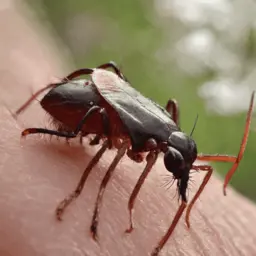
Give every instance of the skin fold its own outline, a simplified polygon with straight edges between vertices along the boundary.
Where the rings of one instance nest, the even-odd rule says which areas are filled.
[[[35,91],[51,81],[52,77],[65,75],[72,69],[64,67],[53,46],[46,47],[49,43],[47,35],[43,32],[39,35],[40,27],[25,18],[26,14],[17,9],[14,4],[0,10],[0,29],[1,33],[0,52],[0,128],[1,132],[0,145],[0,256],[24,255],[29,256],[83,256],[148,255],[168,228],[178,207],[177,197],[173,198],[176,191],[175,184],[169,189],[162,187],[167,172],[160,157],[146,181],[135,203],[135,211],[134,215],[135,229],[130,235],[123,233],[128,226],[128,212],[127,207],[128,199],[146,162],[138,164],[125,157],[118,166],[107,188],[100,213],[99,236],[99,245],[90,238],[89,229],[98,188],[107,168],[115,154],[115,150],[106,153],[91,174],[80,197],[68,207],[61,222],[56,220],[54,211],[58,203],[75,188],[85,167],[98,148],[89,146],[87,138],[80,146],[79,139],[74,139],[68,145],[64,139],[59,140],[45,136],[32,135],[23,140],[19,138],[22,130],[29,127],[44,127],[49,124],[47,116],[37,101],[15,121],[9,110],[14,111],[31,95],[31,90]],[[222,182],[214,176],[193,209],[191,217],[191,230],[186,229],[184,218],[180,221],[173,235],[169,240],[160,255],[256,255],[255,232],[256,208],[252,203],[236,193],[229,186],[227,198],[222,195]],[[191,199],[204,175],[196,173],[192,176],[195,183],[190,185],[189,199]]]

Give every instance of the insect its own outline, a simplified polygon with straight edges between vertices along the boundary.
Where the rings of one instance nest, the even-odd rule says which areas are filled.
[[[22,132],[22,136],[34,133],[44,133],[69,138],[75,137],[81,132],[83,137],[90,133],[95,134],[94,144],[98,144],[102,140],[102,146],[87,166],[75,190],[60,203],[56,210],[56,216],[60,221],[66,207],[76,198],[80,195],[90,171],[91,171],[108,148],[116,148],[117,152],[104,177],[99,190],[95,206],[90,229],[93,238],[97,241],[97,230],[99,219],[99,214],[105,189],[118,163],[126,153],[131,159],[137,162],[141,162],[145,159],[143,153],[147,153],[146,160],[146,165],[129,199],[128,205],[129,215],[129,226],[126,232],[130,233],[133,229],[133,214],[134,204],[141,187],[156,161],[160,153],[164,154],[163,160],[167,170],[172,173],[177,182],[178,191],[181,198],[181,203],[169,227],[152,252],[152,256],[157,256],[173,232],[186,207],[186,221],[188,228],[190,224],[189,218],[191,210],[208,182],[213,172],[213,168],[209,164],[199,165],[195,164],[195,160],[229,162],[233,164],[226,176],[223,188],[224,193],[229,182],[243,156],[247,142],[253,107],[254,97],[254,91],[252,94],[240,150],[237,156],[222,155],[218,154],[212,155],[198,154],[196,144],[192,137],[183,133],[179,126],[179,111],[177,101],[169,100],[165,109],[141,94],[129,85],[128,81],[114,63],[110,62],[95,68],[78,69],[62,80],[62,83],[49,85],[34,94],[16,113],[17,115],[27,108],[32,101],[42,92],[47,89],[52,88],[41,102],[42,107],[55,119],[63,125],[60,130],[51,130],[39,128],[28,128]],[[206,174],[197,192],[188,205],[186,195],[190,170],[204,171]],[[92,80],[72,80],[83,75],[90,75]],[[114,72],[104,70],[112,67]]]

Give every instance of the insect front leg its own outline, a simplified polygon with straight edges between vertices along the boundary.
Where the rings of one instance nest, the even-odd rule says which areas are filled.
[[[75,190],[63,200],[61,201],[56,209],[56,216],[58,220],[62,220],[62,216],[64,212],[64,211],[69,204],[80,195],[83,189],[88,176],[93,167],[97,164],[104,153],[108,147],[109,146],[108,141],[105,141],[100,149],[96,154],[91,160],[86,168],[83,173],[77,186]]]
[[[129,233],[131,233],[134,228],[133,221],[133,213],[134,209],[133,209],[135,201],[140,190],[145,180],[152,168],[156,161],[158,156],[158,152],[154,151],[150,151],[152,152],[149,152],[146,158],[147,162],[146,166],[141,175],[135,186],[129,199],[128,205],[129,217],[129,228],[124,232]]]
[[[99,214],[102,201],[106,186],[110,179],[117,165],[126,152],[129,147],[129,143],[125,141],[118,151],[116,156],[112,162],[105,175],[100,186],[99,193],[98,191],[97,199],[95,205],[92,221],[90,229],[91,233],[92,236],[95,241],[98,240],[97,230],[99,219]]]
[[[194,205],[196,201],[199,197],[200,195],[203,191],[209,180],[210,179],[213,172],[213,168],[209,165],[204,165],[194,166],[193,164],[192,169],[199,171],[205,171],[207,172],[199,188],[189,204],[187,208],[185,220],[187,225],[189,229],[190,228],[190,224],[189,219],[191,210]]]
[[[166,107],[167,112],[169,112],[169,113],[172,117],[173,121],[175,122],[178,127],[180,127],[180,122],[179,109],[178,102],[174,99],[169,99],[167,103],[165,109]]]

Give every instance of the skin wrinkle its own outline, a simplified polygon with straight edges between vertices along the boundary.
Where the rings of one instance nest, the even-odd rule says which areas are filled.
[[[217,254],[219,255],[227,256],[230,255],[226,252],[225,248],[225,244],[223,240],[225,240],[225,237],[222,236],[221,233],[218,232],[214,226],[214,224],[203,214],[199,211],[197,213],[207,225],[207,232],[211,233],[214,238],[216,239],[213,239],[217,242],[219,251],[221,251]],[[201,240],[200,239],[198,235],[196,234],[197,238],[198,237],[197,241]],[[195,233],[197,232],[193,230],[194,234]],[[207,251],[207,248],[206,249]]]
[[[143,186],[135,203],[135,211],[134,215],[135,229],[131,235],[123,234],[128,224],[128,212],[127,207],[128,199],[145,164],[136,164],[125,156],[117,168],[106,190],[100,216],[99,232],[100,244],[96,244],[89,236],[89,229],[94,205],[99,185],[116,151],[106,153],[91,174],[80,197],[68,207],[61,222],[56,221],[54,211],[58,203],[74,189],[86,165],[96,150],[88,145],[88,140],[84,138],[84,147],[79,146],[78,140],[70,140],[70,147],[63,139],[57,140],[53,137],[51,141],[45,136],[30,136],[25,140],[20,140],[20,133],[23,128],[33,126],[47,126],[44,121],[46,115],[37,102],[25,113],[20,116],[18,121],[14,120],[5,106],[14,111],[29,97],[32,86],[38,89],[49,82],[49,77],[67,74],[58,70],[61,60],[55,59],[54,51],[46,50],[45,34],[37,35],[40,30],[33,21],[33,28],[12,6],[6,13],[1,10],[0,21],[0,28],[2,32],[0,52],[1,59],[0,64],[0,84],[1,88],[0,103],[0,177],[0,248],[1,256],[14,256],[18,255],[35,256],[78,256],[82,255],[99,256],[112,255],[143,256],[150,252],[167,229],[178,207],[177,198],[172,198],[176,188],[175,184],[168,190],[162,188],[163,175],[167,174],[161,155]],[[222,183],[214,176],[191,212],[191,233],[186,228],[183,217],[160,255],[238,255],[243,252],[250,256],[256,254],[255,244],[248,244],[248,237],[255,242],[256,236],[253,223],[256,219],[256,207],[229,188],[227,198],[222,195]],[[190,200],[198,187],[203,174],[196,173],[192,176],[195,181],[189,198]],[[28,58],[32,61],[16,61],[7,57],[14,48],[16,58]],[[248,222],[239,220],[241,216],[248,218]],[[13,37],[21,39],[13,41]],[[234,210],[239,206],[239,211]]]

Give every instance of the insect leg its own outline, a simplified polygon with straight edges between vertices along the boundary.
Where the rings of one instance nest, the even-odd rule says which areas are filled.
[[[158,153],[154,151],[151,151],[147,156],[146,161],[147,159],[147,164],[135,186],[129,199],[128,205],[129,217],[129,228],[124,232],[129,233],[131,233],[134,227],[133,222],[133,214],[134,208],[133,210],[134,204],[134,203],[141,188],[147,176],[151,170],[157,159],[158,155]]]
[[[99,213],[102,202],[102,201],[106,186],[110,179],[117,165],[121,159],[124,155],[126,151],[129,147],[129,144],[126,142],[124,142],[120,148],[119,148],[116,156],[112,162],[105,175],[100,186],[99,193],[98,191],[97,199],[95,205],[94,211],[92,219],[91,227],[90,228],[91,234],[94,240],[98,240],[97,231],[98,224],[99,220]]]
[[[17,118],[18,115],[26,109],[27,109],[30,104],[42,93],[46,90],[52,88],[56,86],[56,84],[48,84],[48,85],[40,89],[33,94],[31,96],[15,113],[13,115],[14,118]]]
[[[103,137],[100,135],[96,135],[90,142],[89,144],[93,146],[94,145],[98,145],[100,143],[100,139]]]
[[[213,168],[209,165],[204,165],[194,166],[193,164],[192,169],[196,170],[205,171],[207,172],[200,186],[195,195],[189,204],[186,213],[186,218],[185,216],[186,223],[188,227],[189,228],[190,228],[190,224],[189,219],[191,210],[194,205],[196,201],[199,197],[201,193],[202,193],[210,178],[213,172]]]
[[[14,118],[15,118],[29,106],[39,95],[48,89],[55,87],[59,85],[75,78],[79,76],[90,74],[93,72],[93,69],[89,69],[84,68],[86,69],[80,69],[73,72],[64,78],[62,79],[60,83],[57,83],[49,84],[41,89],[40,89],[33,94],[32,95],[17,111],[13,114]]]
[[[99,68],[103,69],[112,68],[119,77],[124,80],[127,81],[127,80],[124,75],[123,75],[121,71],[118,67],[116,63],[112,61],[109,62],[96,67]]]
[[[214,154],[198,154],[197,156],[197,160],[206,161],[211,161],[215,162],[213,161],[220,162],[228,162],[235,163],[237,158],[238,157],[230,155]]]
[[[128,150],[127,151],[127,156],[132,160],[138,163],[140,163],[144,160],[144,156],[143,153],[138,152],[134,152],[132,151],[134,150],[130,149]]]
[[[105,110],[103,109],[98,106],[92,106],[88,111],[79,123],[74,132],[58,131],[40,128],[30,128],[26,129],[22,132],[22,136],[26,136],[29,134],[41,133],[46,134],[55,135],[59,137],[72,138],[76,137],[79,132],[80,132],[82,128],[89,116],[90,116],[96,112],[98,112],[102,114],[102,117],[104,114],[103,123],[104,129],[106,129],[106,131],[104,132],[108,133],[109,131],[109,121],[106,115],[108,114],[102,110]]]
[[[100,113],[102,118],[102,122],[104,134],[105,135],[109,138],[109,148],[112,148],[111,131],[110,127],[110,123],[109,118],[105,109],[103,108],[98,112]],[[102,137],[102,135],[100,134],[98,134],[91,140],[90,145],[95,145],[99,144],[100,140]]]
[[[87,133],[81,133],[80,135],[79,142],[82,146],[83,143],[83,137],[85,137],[89,134]],[[67,139],[69,139],[68,137]]]
[[[61,201],[56,209],[56,216],[58,220],[61,220],[63,215],[64,211],[69,204],[75,199],[79,196],[83,189],[85,183],[89,174],[93,167],[97,164],[104,153],[108,147],[108,141],[105,141],[100,149],[96,154],[91,160],[88,165],[84,171],[80,180],[75,190],[62,201]]]
[[[171,115],[173,120],[179,128],[180,124],[180,122],[179,109],[178,102],[174,99],[169,99],[166,105],[166,109],[170,114]]]
[[[90,68],[82,68],[84,69],[79,69],[74,71],[68,75],[64,78],[63,77],[62,82],[67,82],[74,79],[75,78],[80,77],[78,76],[88,75],[93,73],[94,69]]]
[[[251,120],[253,109],[254,98],[255,92],[253,91],[250,102],[249,108],[247,114],[246,120],[243,137],[237,157],[232,156],[220,155],[198,155],[197,159],[199,160],[208,161],[229,162],[233,162],[233,165],[226,175],[223,187],[223,192],[225,196],[226,194],[226,188],[229,182],[236,170],[243,156],[246,146],[249,134],[249,132]]]
[[[169,228],[165,234],[161,239],[151,254],[151,256],[158,256],[160,251],[168,240],[175,228],[186,207],[186,202],[184,201],[183,200]]]

